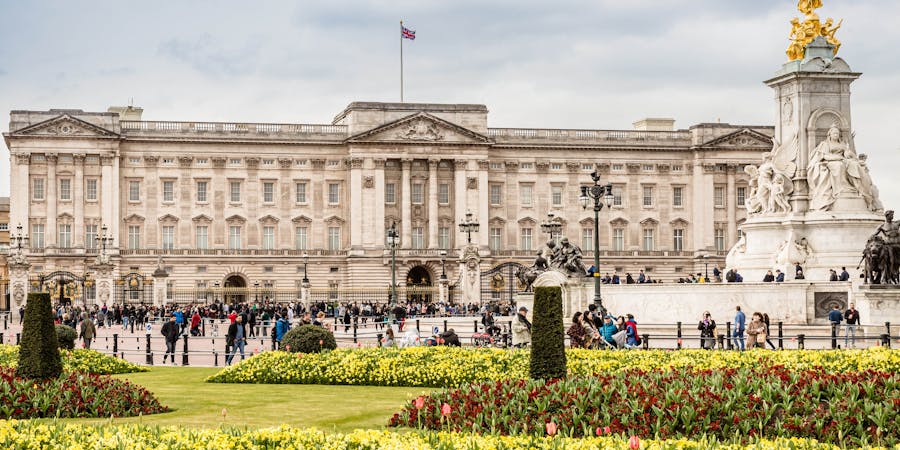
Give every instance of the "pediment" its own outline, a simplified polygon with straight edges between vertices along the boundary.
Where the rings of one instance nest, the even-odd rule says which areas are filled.
[[[341,224],[345,223],[344,219],[341,218],[335,215],[325,218],[324,222],[330,224]]]
[[[144,217],[137,214],[131,214],[123,219],[123,222],[129,223],[129,222],[133,223],[134,222],[144,222],[145,218]]]
[[[169,214],[166,214],[158,218],[159,223],[160,222],[178,222],[179,218],[173,215]]]
[[[31,136],[52,137],[75,138],[119,138],[118,134],[106,129],[66,114],[23,128],[10,134],[14,136]]]
[[[701,147],[734,148],[759,148],[770,149],[773,144],[772,138],[762,133],[748,128],[746,128],[721,136],[701,145]]]
[[[191,220],[194,222],[212,222],[212,218],[204,214],[199,214],[201,215],[196,216]]]
[[[259,217],[259,222],[277,223],[280,220],[276,217],[271,215],[266,215],[260,218]]]
[[[312,219],[304,215],[299,215],[295,217],[292,220],[293,223],[311,223]]]
[[[246,218],[240,215],[235,214],[225,219],[227,223],[241,223],[241,224],[246,222]]]
[[[475,144],[482,145],[492,143],[488,137],[440,118],[424,112],[420,112],[397,120],[347,138],[347,143],[373,143],[382,142],[405,143]]]

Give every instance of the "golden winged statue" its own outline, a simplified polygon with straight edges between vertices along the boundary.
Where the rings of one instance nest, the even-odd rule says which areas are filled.
[[[806,16],[803,21],[796,17],[790,21],[792,27],[790,33],[789,38],[791,41],[786,53],[790,61],[802,59],[805,55],[806,46],[817,37],[821,36],[825,38],[827,42],[834,46],[834,54],[837,54],[838,50],[841,45],[840,41],[835,38],[835,34],[842,24],[842,18],[835,26],[833,18],[828,18],[823,25],[815,11],[822,6],[822,0],[798,0],[798,10]]]

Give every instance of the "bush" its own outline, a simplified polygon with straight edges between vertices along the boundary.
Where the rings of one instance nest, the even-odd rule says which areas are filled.
[[[566,377],[566,370],[565,333],[562,314],[562,296],[560,287],[536,287],[533,316],[532,341],[530,367],[530,378],[548,380]]]
[[[635,370],[591,377],[573,377],[563,380],[513,380],[470,385],[430,394],[408,402],[404,409],[390,419],[390,426],[509,435],[545,436],[547,423],[556,423],[558,436],[587,437],[599,434],[634,435],[642,437],[730,440],[735,439],[746,443],[758,438],[794,437],[817,440],[842,446],[875,443],[893,446],[900,443],[900,410],[893,405],[900,404],[900,373],[866,372],[826,374],[814,370],[794,371],[782,367],[694,371],[689,369],[647,372]],[[485,407],[502,404],[502,408]]]
[[[16,374],[21,377],[42,379],[55,378],[59,376],[62,371],[62,366],[50,303],[50,295],[46,293],[29,293],[26,306]]]
[[[0,392],[0,419],[24,419],[54,417],[66,418],[107,417],[124,417],[165,412],[169,409],[161,405],[157,399],[145,388],[120,379],[76,372],[71,372],[57,378],[47,379],[27,379],[15,376],[12,368],[0,368],[0,385],[5,386]]]
[[[58,324],[54,326],[57,336],[58,345],[60,349],[73,350],[75,347],[75,342],[78,336],[78,335],[75,329],[66,325]]]
[[[314,353],[318,353],[324,350],[333,350],[337,348],[336,342],[332,333],[319,326],[313,325],[305,325],[292,329],[286,333],[281,342],[282,349],[291,352]]]

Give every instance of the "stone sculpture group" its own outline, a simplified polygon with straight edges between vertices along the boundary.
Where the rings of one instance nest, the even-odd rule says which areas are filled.
[[[539,251],[533,266],[517,270],[515,275],[519,280],[523,292],[531,292],[533,283],[541,273],[553,269],[557,270],[570,277],[575,276],[582,276],[586,274],[582,261],[582,251],[577,245],[571,244],[568,238],[564,237],[559,240],[559,246],[553,238],[547,242],[546,246]]]

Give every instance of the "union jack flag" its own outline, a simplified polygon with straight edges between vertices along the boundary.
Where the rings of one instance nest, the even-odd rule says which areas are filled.
[[[401,25],[401,30],[402,38],[413,40],[415,39],[415,31],[402,26]]]

